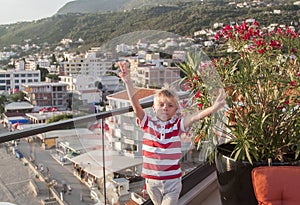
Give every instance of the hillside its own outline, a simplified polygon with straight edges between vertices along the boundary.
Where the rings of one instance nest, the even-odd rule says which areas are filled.
[[[32,39],[32,42],[39,45],[46,42],[51,46],[56,45],[63,38],[69,38],[75,40],[80,38],[84,40],[86,47],[95,46],[100,46],[103,42],[121,35],[135,31],[146,30],[158,30],[171,32],[180,35],[192,35],[193,32],[204,28],[211,28],[215,22],[221,22],[228,23],[234,21],[238,22],[250,18],[254,18],[261,23],[266,25],[276,22],[287,25],[295,21],[299,22],[299,6],[289,5],[280,5],[272,7],[243,8],[237,9],[221,1],[217,1],[209,3],[193,2],[184,3],[180,3],[170,6],[162,6],[138,9],[125,12],[112,12],[100,13],[78,14],[73,13],[62,15],[57,15],[37,21],[0,26],[0,48],[14,44],[18,44],[25,45],[27,39]],[[275,15],[271,13],[275,9],[281,9],[282,15]]]
[[[144,8],[148,7],[165,6],[175,5],[180,2],[191,2],[202,1],[200,0],[75,0],[77,1],[73,1],[69,2],[60,9],[58,10],[57,14],[80,13],[97,13],[121,11],[126,10],[130,10]]]

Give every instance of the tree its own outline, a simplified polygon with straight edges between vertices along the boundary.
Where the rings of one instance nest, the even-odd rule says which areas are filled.
[[[44,68],[37,66],[37,70],[40,70],[41,74],[41,81],[45,81],[46,76],[50,73],[49,72],[46,68]]]
[[[3,95],[1,95],[0,98],[0,113],[2,114],[4,111],[4,107],[5,103],[7,100],[5,96]]]
[[[59,79],[58,75],[54,74],[47,74],[46,77],[53,80],[54,81],[58,81]]]
[[[50,61],[50,64],[53,65],[57,64],[57,60],[55,54],[52,54]]]
[[[10,101],[14,102],[23,101],[25,100],[25,94],[22,92],[17,92],[19,93],[12,94],[8,96],[9,100]]]

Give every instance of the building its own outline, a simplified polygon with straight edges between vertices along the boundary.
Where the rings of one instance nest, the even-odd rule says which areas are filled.
[[[31,102],[32,105],[42,107],[48,106],[55,107],[61,109],[66,109],[68,104],[67,101],[68,97],[67,88],[67,84],[61,83],[49,83],[43,82],[41,83],[34,83],[24,84],[23,87],[24,87],[23,92],[25,95],[25,99],[30,102]]]
[[[9,92],[12,90],[23,90],[23,84],[32,83],[39,83],[41,82],[41,78],[40,71],[38,70],[17,70],[13,69],[15,70],[0,70],[0,91],[5,92]]]
[[[172,67],[168,66],[168,67],[160,65],[154,64],[140,64],[136,70],[137,71],[132,73],[132,80],[134,81],[135,85],[142,87],[154,87],[159,88],[163,87],[166,83],[170,85],[177,81],[181,79],[180,76],[180,69],[177,67]]]
[[[30,103],[26,102],[11,102],[13,103],[6,104],[4,107],[4,113],[2,114],[3,124],[6,127],[8,127],[8,129],[12,130],[12,128],[16,129],[17,128],[12,125],[14,125],[18,126],[18,124],[25,124],[29,123],[29,119],[26,117],[26,113],[28,112],[32,112],[34,107]]]
[[[67,84],[67,91],[72,91],[76,90],[74,83],[74,77],[70,75],[71,76],[59,76],[59,81],[60,83],[64,83]]]
[[[94,49],[89,51],[85,54],[83,54],[72,56],[66,57],[67,61],[62,62],[61,65],[63,69],[63,75],[67,76],[72,75],[74,76],[82,74],[83,75],[99,76],[104,76],[108,70],[110,70],[114,61],[111,58],[101,53],[100,51]]]
[[[62,83],[66,83],[67,85],[67,90],[77,96],[77,98],[85,103],[98,103],[102,101],[105,97],[107,95],[124,89],[124,87],[120,82],[118,77],[116,76],[109,76],[107,75],[99,77],[90,75],[79,75],[74,77],[70,76],[59,76],[61,84]],[[102,88],[96,86],[100,83]]]

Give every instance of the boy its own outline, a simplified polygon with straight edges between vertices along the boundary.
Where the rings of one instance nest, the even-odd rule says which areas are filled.
[[[118,62],[121,71],[119,75],[125,84],[128,95],[137,118],[137,122],[144,132],[142,153],[143,157],[142,173],[141,176],[145,178],[146,188],[152,202],[156,205],[177,205],[182,186],[181,181],[181,170],[180,166],[181,150],[181,145],[180,136],[182,132],[187,132],[192,125],[194,123],[225,106],[225,93],[221,92],[213,106],[207,108],[198,112],[178,118],[176,113],[179,108],[178,97],[173,91],[164,88],[154,95],[154,100],[153,109],[156,117],[153,118],[146,114],[141,106],[134,92],[134,88],[130,77],[129,64],[128,62]]]

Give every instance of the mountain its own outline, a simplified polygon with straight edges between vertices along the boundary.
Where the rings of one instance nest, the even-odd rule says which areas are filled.
[[[85,41],[84,47],[88,48],[92,46],[100,46],[104,42],[130,32],[138,31],[155,30],[171,32],[182,36],[189,35],[193,35],[193,32],[206,28],[212,28],[215,22],[227,23],[232,22],[239,22],[252,17],[265,26],[271,23],[277,23],[289,25],[293,22],[299,23],[299,7],[291,4],[280,4],[272,6],[260,6],[248,8],[247,7],[238,9],[224,1],[213,1],[209,2],[195,1],[193,2],[181,2],[173,5],[152,7],[130,10],[125,12],[121,11],[99,13],[78,13],[58,14],[51,17],[30,22],[26,22],[7,25],[0,25],[0,48],[14,44],[25,45],[29,38],[32,43],[39,45],[49,45],[50,50],[56,47],[63,38],[68,38],[75,41],[80,38]],[[271,13],[276,9],[281,10],[282,15],[275,15]]]
[[[124,7],[125,4],[131,0],[83,0],[76,0],[78,1],[73,1],[69,2],[63,6],[63,7],[58,10],[57,14],[79,13],[94,13],[98,12],[115,11],[119,10]]]
[[[181,2],[187,2],[204,1],[202,0],[76,0],[78,1],[73,1],[69,2],[60,9],[58,10],[57,14],[80,13],[85,13],[110,12],[128,10],[138,9],[148,7],[164,6],[175,5]]]

